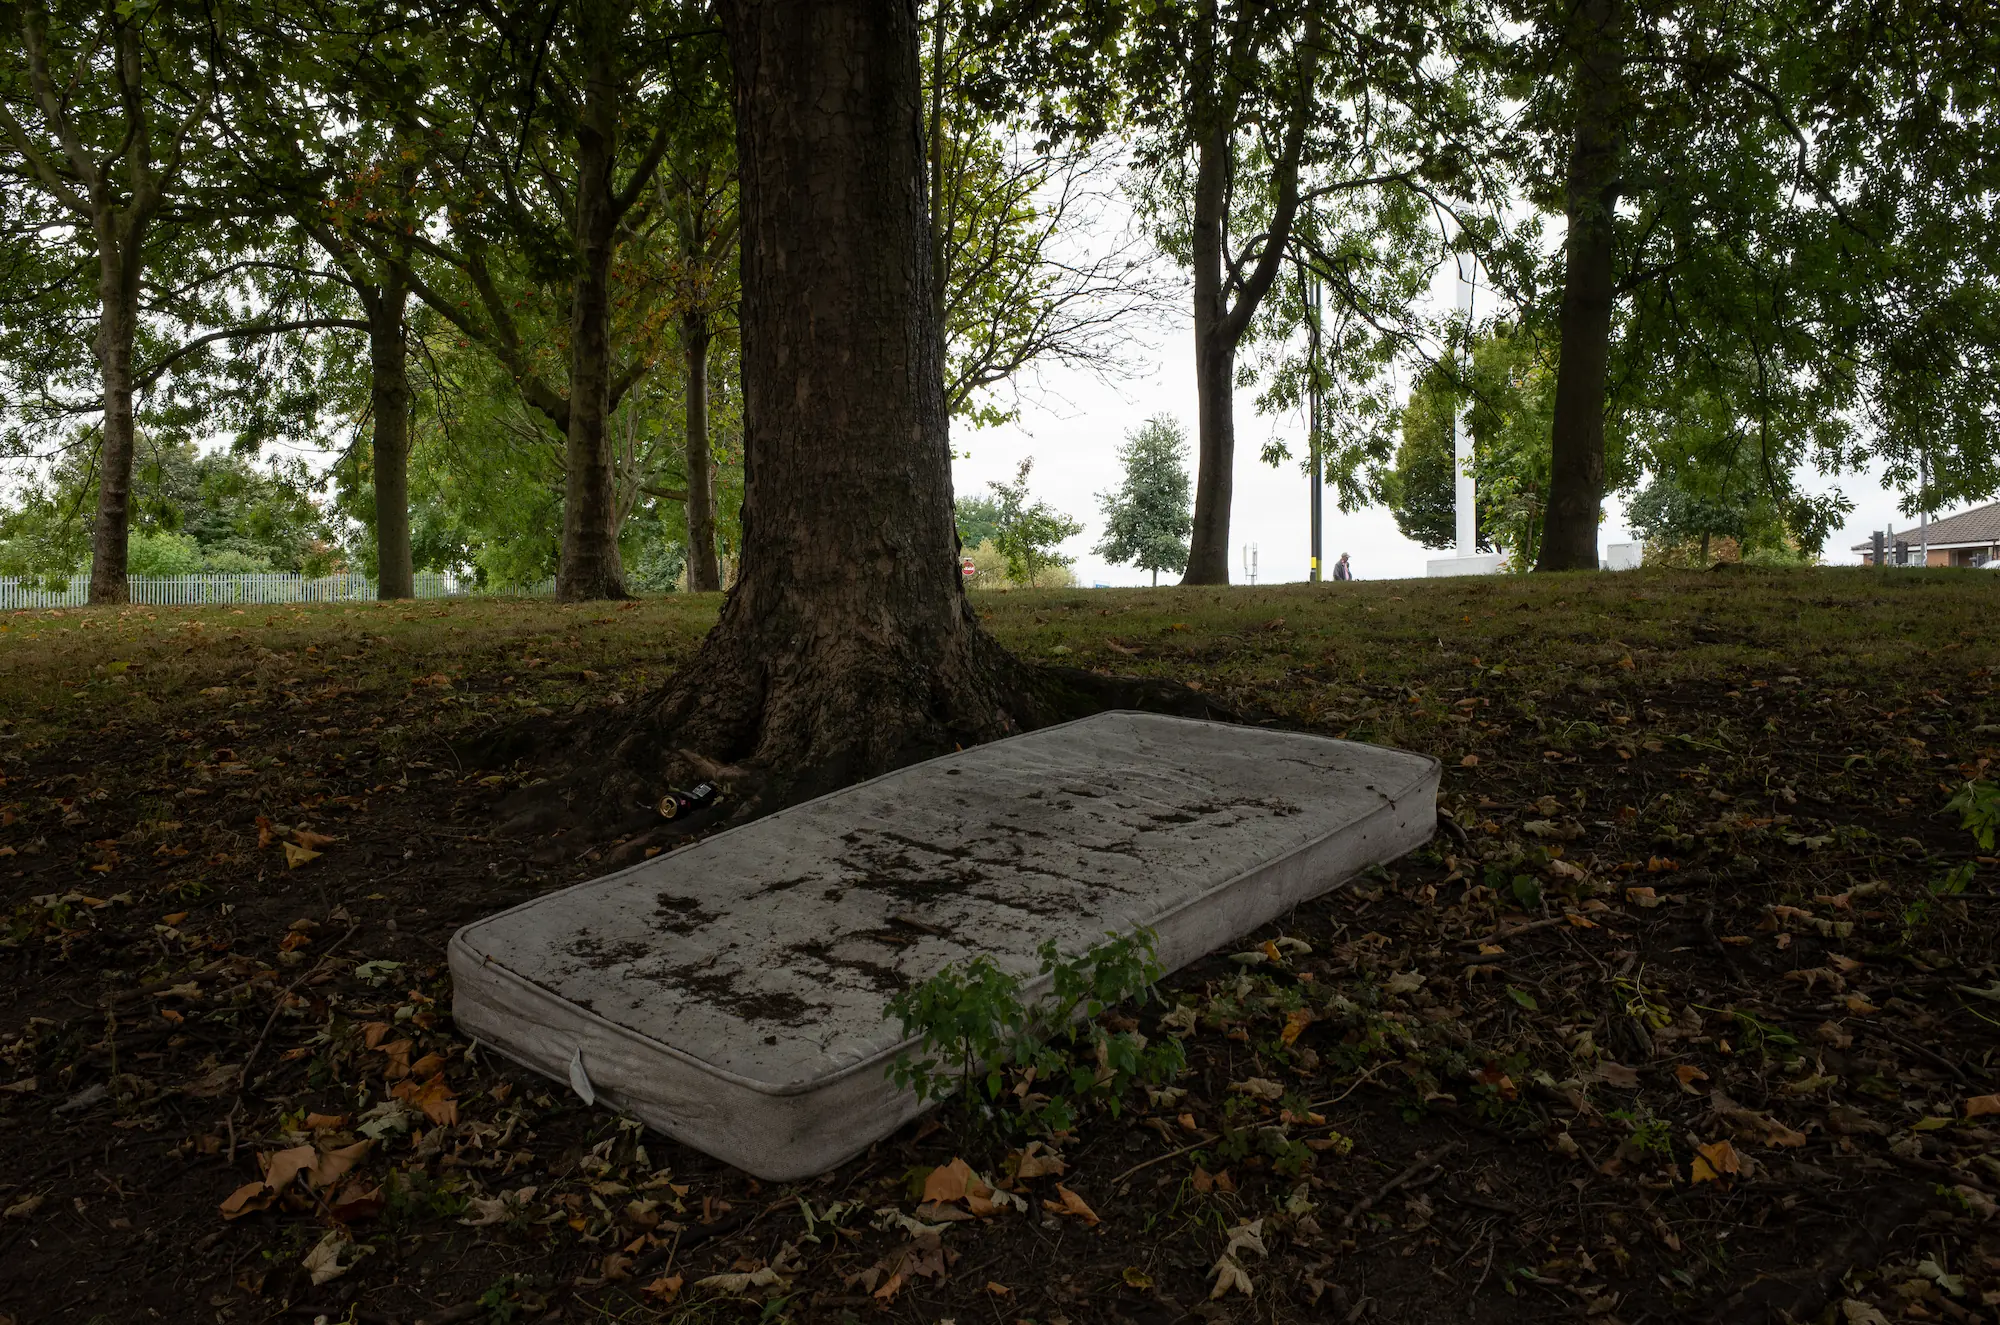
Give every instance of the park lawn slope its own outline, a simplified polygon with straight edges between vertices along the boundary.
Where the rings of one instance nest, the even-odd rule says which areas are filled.
[[[974,593],[990,630],[1031,660],[1189,682],[1252,719],[1417,749],[1445,760],[1444,831],[1429,847],[1256,936],[1304,941],[1191,966],[1140,1017],[1147,1035],[1185,1034],[1187,1092],[1090,1115],[1059,1146],[1066,1172],[1016,1183],[1030,1209],[912,1232],[923,1170],[959,1156],[996,1181],[1021,1141],[971,1130],[949,1109],[822,1181],[762,1186],[473,1051],[451,1027],[442,945],[457,924],[619,864],[619,840],[559,856],[492,834],[493,809],[539,770],[467,759],[495,731],[616,711],[668,676],[713,622],[717,598],[668,597],[619,606],[508,600],[270,608],[80,610],[0,616],[0,1312],[21,1319],[267,1320],[277,1313],[368,1321],[647,1318],[845,1320],[1178,1320],[1222,1287],[1212,1319],[1743,1319],[1881,1310],[1971,1320],[2000,1288],[2000,1249],[1991,1244],[2000,1026],[1995,864],[1944,803],[2000,753],[2000,578],[1962,572],[1735,570],[1227,589]],[[266,1198],[258,1159],[305,1147],[354,1167]]]

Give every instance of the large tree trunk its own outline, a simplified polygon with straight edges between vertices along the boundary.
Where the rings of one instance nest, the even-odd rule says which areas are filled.
[[[373,468],[378,596],[383,601],[414,597],[413,568],[408,499],[409,428],[411,395],[407,367],[406,318],[408,291],[399,271],[391,271],[366,301],[369,323]]]
[[[737,581],[700,653],[657,700],[652,716],[709,761],[747,767],[759,807],[781,804],[960,745],[1002,736],[1034,721],[1019,666],[979,627],[962,590],[955,539],[939,330],[931,297],[916,6],[906,0],[726,0],[721,9],[731,46],[741,176],[742,372],[746,396],[744,546]],[[634,729],[626,754],[658,742],[656,733]]]
[[[714,592],[722,588],[716,548],[716,522],[713,464],[709,440],[708,358],[712,337],[705,313],[691,312],[683,318],[683,342],[686,362],[685,417],[686,517],[689,540],[688,582],[691,592]]]
[[[1622,54],[1617,35],[1616,0],[1584,0],[1575,17],[1574,134],[1568,172],[1565,286],[1560,313],[1560,351],[1552,429],[1551,481],[1537,570],[1598,569],[1598,527],[1604,488],[1606,387],[1615,286],[1614,225],[1623,137]]]
[[[617,158],[618,103],[616,43],[621,37],[618,0],[582,0],[577,7],[579,38],[586,60],[584,107],[577,133],[576,270],[572,299],[570,381],[562,541],[556,587],[562,602],[627,597],[619,548],[614,457],[606,435],[611,393],[610,270],[617,238],[618,218],[613,175]]]
[[[130,493],[135,451],[133,364],[144,226],[136,221],[122,226],[115,214],[98,222],[100,320],[94,344],[102,381],[103,414],[99,454],[98,495],[92,537],[92,558],[89,601],[94,604],[123,604],[129,601],[128,566]]]
[[[1229,537],[1234,461],[1233,399],[1236,339],[1230,327],[1223,271],[1230,141],[1225,129],[1206,134],[1199,143],[1191,241],[1194,282],[1193,307],[1198,405],[1198,454],[1195,503],[1189,555],[1183,585],[1225,585],[1229,583]]]

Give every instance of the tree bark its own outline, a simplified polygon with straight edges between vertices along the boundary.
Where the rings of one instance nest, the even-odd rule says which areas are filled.
[[[578,169],[575,230],[576,272],[572,297],[570,384],[567,415],[565,495],[556,595],[563,602],[627,597],[619,547],[614,456],[606,434],[611,404],[610,269],[617,241],[619,215],[614,178],[618,145],[617,49],[622,7],[614,0],[581,0],[577,7],[578,37],[587,61],[582,114],[576,133]]]
[[[93,527],[89,601],[94,604],[124,604],[129,602],[128,564],[130,491],[135,451],[133,357],[145,224],[107,209],[98,221],[100,319],[94,346],[102,380],[103,410],[98,468],[98,496]]]
[[[1604,488],[1606,388],[1615,287],[1615,216],[1624,133],[1623,56],[1618,37],[1616,0],[1583,0],[1575,15],[1574,132],[1568,172],[1564,291],[1559,315],[1560,349],[1552,428],[1551,481],[1537,570],[1598,569],[1598,527]]]
[[[1236,353],[1254,315],[1277,276],[1300,206],[1299,175],[1308,124],[1315,108],[1314,80],[1321,55],[1319,13],[1308,6],[1296,52],[1296,87],[1272,170],[1275,196],[1255,263],[1244,269],[1248,253],[1230,263],[1226,243],[1237,109],[1225,100],[1223,69],[1235,65],[1238,53],[1223,54],[1215,42],[1218,20],[1214,3],[1202,5],[1202,19],[1209,43],[1195,63],[1208,71],[1213,86],[1191,89],[1200,122],[1190,244],[1194,278],[1194,318],[1198,404],[1198,463],[1193,525],[1183,585],[1228,585],[1234,450],[1233,399]]]
[[[408,496],[409,425],[411,396],[407,367],[406,321],[408,290],[398,270],[390,268],[380,284],[362,292],[369,325],[372,431],[371,440],[377,558],[378,600],[411,599],[414,591]]]
[[[1227,293],[1223,279],[1224,245],[1230,144],[1225,130],[1205,135],[1198,147],[1191,244],[1194,273],[1193,314],[1195,341],[1198,449],[1196,495],[1188,563],[1182,581],[1184,585],[1229,584],[1229,531],[1233,486],[1234,437],[1233,404],[1235,344],[1228,327]]]
[[[917,15],[909,0],[726,0],[720,7],[731,47],[741,179],[742,371],[745,393],[744,546],[736,582],[697,658],[652,703],[652,720],[626,738],[626,756],[659,746],[660,726],[707,759],[752,770],[753,804],[766,809],[961,745],[1000,737],[1035,722],[1021,667],[981,630],[965,596],[957,564],[939,329],[931,296]]]
[[[695,310],[683,318],[683,337],[686,365],[685,411],[687,495],[685,509],[689,540],[688,587],[693,592],[717,592],[723,587],[716,549],[716,516],[713,487],[714,469],[709,440],[708,356],[712,338],[706,314]]]

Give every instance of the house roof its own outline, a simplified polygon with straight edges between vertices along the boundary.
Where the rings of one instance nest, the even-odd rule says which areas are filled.
[[[2000,543],[2000,501],[1959,514],[1930,522],[1926,539],[1931,546],[1959,544],[1985,544]],[[1915,542],[1918,530],[1913,524],[1909,529],[1891,531],[1888,542],[1891,548],[1898,539],[1907,543]],[[1854,544],[1851,550],[1861,552],[1872,551],[1872,540]]]

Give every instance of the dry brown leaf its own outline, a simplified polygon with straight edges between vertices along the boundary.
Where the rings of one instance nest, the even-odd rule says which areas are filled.
[[[1639,1083],[1639,1075],[1636,1069],[1607,1060],[1599,1064],[1594,1073],[1597,1079],[1615,1088],[1626,1089],[1636,1088]]]
[[[1964,1105],[1964,1115],[1969,1118],[2000,1113],[2000,1093],[1967,1098]]]
[[[391,1095],[421,1110],[433,1125],[442,1126],[457,1123],[457,1099],[440,1073],[419,1084],[414,1078],[399,1082],[391,1088]]]
[[[926,1179],[922,1195],[925,1202],[953,1202],[963,1200],[969,1192],[978,1189],[989,1190],[962,1158],[954,1158],[950,1163],[933,1169]]]
[[[1741,1170],[1741,1161],[1732,1144],[1725,1139],[1699,1147],[1691,1165],[1691,1182],[1697,1184],[1703,1182],[1720,1182],[1722,1178],[1737,1175]]]
[[[220,1212],[225,1220],[232,1220],[247,1214],[267,1208],[276,1197],[276,1192],[266,1183],[260,1181],[244,1184],[221,1203]]]
[[[661,1277],[644,1286],[641,1291],[662,1306],[670,1305],[677,1297],[684,1283],[683,1275],[675,1274]]]
[[[393,1029],[392,1023],[378,1021],[364,1024],[362,1028],[364,1048],[371,1050],[376,1049]]]
[[[1708,1079],[1708,1074],[1697,1066],[1690,1064],[1681,1064],[1674,1069],[1676,1077],[1682,1089],[1687,1093],[1697,1095],[1701,1094],[1692,1083]]]
[[[308,1180],[313,1186],[324,1189],[330,1188],[349,1173],[374,1145],[374,1140],[365,1139],[355,1143],[320,1155],[309,1171]]]
[[[1229,1083],[1227,1089],[1230,1093],[1241,1094],[1256,1099],[1269,1102],[1279,1100],[1284,1094],[1284,1087],[1273,1080],[1252,1077],[1244,1081]]]
[[[322,834],[303,829],[294,830],[293,839],[298,845],[309,850],[315,851],[336,841],[332,836]]]
[[[1098,1216],[1084,1200],[1074,1192],[1058,1182],[1056,1189],[1060,1202],[1044,1200],[1044,1208],[1054,1213],[1074,1216],[1083,1219],[1087,1225],[1096,1226],[1100,1221]]]
[[[317,1153],[311,1145],[301,1145],[281,1151],[261,1153],[257,1158],[263,1171],[265,1183],[280,1192],[287,1188],[300,1173],[310,1171],[318,1160]]]
[[[335,1130],[345,1127],[350,1120],[350,1114],[330,1115],[312,1112],[304,1119],[304,1126],[309,1130]]]
[[[1050,1151],[1041,1141],[1030,1141],[1024,1149],[1008,1159],[1007,1167],[1017,1180],[1027,1180],[1047,1176],[1062,1177],[1066,1172],[1066,1164],[1060,1155]]]

